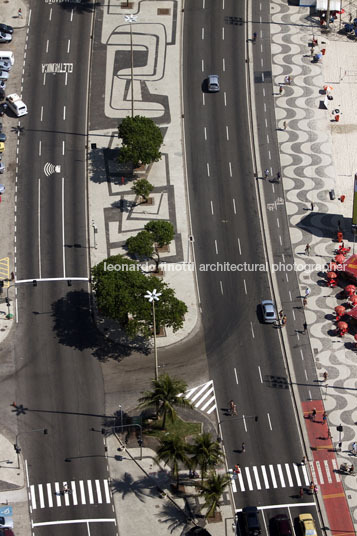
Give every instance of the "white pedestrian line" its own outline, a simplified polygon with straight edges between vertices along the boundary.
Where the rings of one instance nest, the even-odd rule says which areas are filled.
[[[279,488],[293,487],[298,488],[310,485],[311,481],[320,485],[334,484],[336,482],[340,482],[340,475],[336,472],[337,468],[336,460],[324,460],[321,462],[309,462],[310,474],[306,465],[294,463],[272,464],[268,466],[262,465],[247,466],[242,468],[238,476],[240,492],[275,488]],[[238,489],[233,474],[233,470],[229,470],[232,475],[232,487],[234,492]]]
[[[97,479],[93,481],[90,480],[70,481],[31,485],[29,486],[32,509],[43,508],[48,508],[66,506],[74,506],[90,504],[110,504],[111,500],[110,488],[107,480]],[[79,492],[76,491],[79,484]]]
[[[217,406],[213,383],[212,379],[204,384],[199,385],[193,388],[188,389],[185,393],[182,393],[178,396],[183,396],[187,399],[194,404],[194,407],[199,409],[207,414],[211,414],[214,410],[215,411]]]

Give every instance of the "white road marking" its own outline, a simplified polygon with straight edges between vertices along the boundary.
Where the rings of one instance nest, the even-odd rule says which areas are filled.
[[[93,493],[92,484],[91,480],[87,480],[88,493],[89,497],[89,502],[90,504],[94,504],[94,497]]]
[[[57,482],[55,482],[55,491],[56,497],[57,507],[60,507],[61,505],[61,497],[59,483]]]
[[[68,82],[68,73],[66,70],[65,77],[65,86],[67,86]]]
[[[246,467],[245,470],[246,478],[248,483],[248,487],[251,492],[253,489],[252,480],[250,474],[249,467]]]
[[[208,128],[204,127],[204,138],[206,142],[207,140],[207,129]]]
[[[210,203],[211,207],[211,212],[213,216],[214,214],[213,203],[211,199]]]
[[[293,482],[290,470],[289,464],[287,463],[285,463],[285,468],[289,484],[290,487],[293,487]]]
[[[281,464],[277,464],[278,473],[279,473],[280,482],[282,487],[286,487],[283,473],[282,469]]]
[[[261,371],[261,367],[259,366],[258,365],[258,370],[261,383],[263,383],[263,380]]]
[[[328,483],[331,484],[333,481],[328,463],[328,460],[324,460],[324,465]]]
[[[101,504],[103,502],[102,497],[101,489],[100,486],[100,482],[99,480],[95,480],[97,496],[98,499],[98,503]]]
[[[43,106],[41,106],[40,119],[41,123],[43,120]]]
[[[67,119],[66,118],[66,106],[64,106],[63,113],[63,120]]]
[[[72,9],[71,11],[70,22],[74,21],[73,20],[74,10]]]
[[[337,482],[340,482],[341,480],[340,476],[339,475],[336,471],[338,470],[338,467],[337,463],[335,459],[332,459],[332,462],[333,468],[335,472],[335,477]]]
[[[223,72],[225,72],[225,58],[222,58],[222,64]]]
[[[64,498],[65,506],[69,506],[70,504],[69,498],[69,494],[68,492],[64,492],[64,488],[68,488],[69,490],[68,484],[67,482],[63,482],[63,494]]]
[[[44,73],[43,76],[43,86],[45,86],[46,82],[46,73]]]
[[[306,466],[304,466],[303,465],[302,470],[304,477],[305,481],[305,485],[308,485],[310,481],[309,480],[307,472]]]
[[[66,154],[65,153],[65,142],[63,139],[62,144],[62,155]]]
[[[319,481],[322,486],[324,483],[324,479],[320,463],[319,461],[316,461],[316,466],[317,472],[319,476]]]
[[[230,127],[226,126],[226,136],[228,142],[229,140],[229,128]]]
[[[70,39],[68,39],[67,49],[67,53],[71,52],[70,51]]]
[[[49,19],[51,22],[52,18],[52,6],[50,9]]]
[[[234,370],[234,372],[237,386],[239,384],[238,379],[237,371],[235,367]]]
[[[277,218],[277,225],[279,229],[280,227],[280,225],[279,218]]]
[[[301,482],[300,475],[298,469],[298,467],[295,463],[293,466],[294,468],[295,476],[297,483],[298,486],[301,486]]]
[[[40,213],[41,200],[40,179],[38,179],[38,246],[39,266],[39,278],[41,279],[42,275],[41,266],[41,211]]]
[[[97,519],[93,518],[90,518],[86,519],[80,519],[64,520],[48,521],[46,522],[32,523],[32,527],[48,526],[55,525],[68,524],[83,523],[87,524],[88,534],[88,536],[90,536],[90,534],[89,527],[90,523],[106,523],[111,522],[115,524],[116,526],[116,518],[101,518]],[[307,503],[304,503],[305,507]]]
[[[241,491],[244,492],[245,490],[244,482],[243,481],[242,475],[240,472],[238,475],[238,479]]]
[[[46,43],[46,53],[48,53],[49,45],[49,40],[47,40]]]
[[[217,240],[215,240],[215,249],[217,256],[218,254],[218,249]]]
[[[233,199],[233,204],[234,214],[236,214],[236,205],[234,197]]]
[[[63,276],[65,279],[66,275],[65,256],[65,238],[64,219],[65,218],[64,211],[65,207],[64,202],[64,177],[62,177],[62,238],[63,258]]]
[[[75,481],[71,481],[71,486],[73,501],[73,505],[77,505],[78,504],[78,500],[77,495],[76,485]]]
[[[257,489],[260,490],[261,488],[260,480],[259,477],[258,468],[255,466],[253,466],[253,471],[256,483]]]
[[[202,27],[201,32],[201,39],[204,40],[204,27]]]
[[[30,487],[30,491],[32,507],[34,509],[38,508],[37,507],[36,502],[35,491],[35,487],[36,486],[32,485]]]
[[[255,336],[252,322],[250,322],[252,335],[252,336],[254,340]]]
[[[224,104],[225,108],[227,105],[227,101],[226,92],[224,92]]]
[[[300,353],[302,361],[304,361],[304,355],[302,349],[300,349]]]
[[[84,484],[83,480],[80,480],[79,483],[80,490],[81,496],[81,504],[86,504],[86,498],[85,493]]]
[[[222,40],[224,40],[225,36],[224,27],[222,27]]]
[[[46,484],[47,492],[48,506],[51,507],[53,507],[53,503],[52,488],[50,483],[48,483]]]
[[[224,294],[223,289],[223,285],[221,280],[220,283],[220,287],[222,295]]]
[[[39,156],[41,156],[42,146],[42,142],[40,139],[39,144]]]
[[[238,247],[240,255],[241,255],[241,248],[240,239],[239,238],[237,239],[238,243]]]
[[[203,73],[204,71],[204,61],[202,58],[201,63],[201,67]]]
[[[210,172],[209,163],[207,163],[207,172],[208,178],[210,176]]]
[[[245,292],[245,294],[247,294],[247,290],[246,281],[247,280],[243,279],[243,283]]]
[[[111,500],[109,487],[108,482],[107,480],[104,480],[104,487],[106,499],[106,503],[110,503]]]
[[[229,172],[231,178],[232,176],[232,166],[230,161],[228,165],[229,165]]]
[[[269,481],[267,475],[266,469],[264,465],[260,467],[261,468],[263,476],[265,487],[267,489],[269,489],[270,485],[269,486]]]
[[[270,474],[272,481],[274,489],[275,488],[279,487],[277,486],[277,482],[275,476],[274,469],[273,465],[269,465]]]
[[[267,413],[268,420],[270,429],[271,430],[273,429],[270,417],[270,413]]]
[[[43,485],[41,484],[38,485],[39,496],[40,504],[40,508],[44,508],[45,507],[44,496],[43,489]]]

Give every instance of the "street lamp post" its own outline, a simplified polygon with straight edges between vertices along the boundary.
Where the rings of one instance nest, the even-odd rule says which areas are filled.
[[[161,293],[158,293],[154,288],[152,292],[148,291],[147,292],[145,296],[152,304],[153,312],[153,321],[154,341],[154,345],[155,367],[155,380],[158,380],[158,362],[157,351],[156,332],[156,328],[155,307],[155,301],[159,301],[159,296],[161,296]]]
[[[16,434],[16,438],[14,446],[15,451],[17,455],[17,469],[20,469],[19,456],[19,455],[21,452],[21,448],[18,443],[18,439],[19,435],[26,434],[34,432],[41,432],[45,435],[49,434],[48,433],[48,429],[44,428],[40,428],[42,429],[37,429],[31,430],[27,432],[20,432]]]
[[[10,287],[7,287],[6,304],[8,308],[8,318],[12,318],[10,316],[10,306],[9,293],[9,289],[17,285],[15,283],[11,285],[8,286]]]
[[[133,119],[134,115],[134,94],[133,73],[133,49],[132,28],[132,23],[136,22],[137,18],[137,17],[131,14],[132,15],[126,15],[125,17],[125,21],[129,23],[130,27],[130,39],[131,61],[131,116]]]

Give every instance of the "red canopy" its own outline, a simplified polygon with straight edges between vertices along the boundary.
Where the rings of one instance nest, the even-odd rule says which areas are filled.
[[[340,305],[339,305],[335,307],[335,311],[338,315],[342,316],[345,312],[345,310],[346,310],[344,306]]]
[[[349,297],[349,301],[350,301],[352,305],[356,305],[357,303],[357,296],[355,295],[353,295]]]
[[[345,314],[348,315],[353,318],[357,320],[357,309],[356,307],[352,309],[351,310],[346,312]]]
[[[341,267],[344,272],[348,275],[353,277],[356,281],[357,283],[357,255],[352,255],[352,256],[348,258],[345,262],[343,262]]]

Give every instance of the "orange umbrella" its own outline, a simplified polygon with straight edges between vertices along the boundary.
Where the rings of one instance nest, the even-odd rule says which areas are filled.
[[[337,254],[339,255],[336,255],[335,260],[338,264],[340,264],[344,262],[345,260],[345,256],[341,254]]]
[[[344,314],[345,310],[346,310],[344,306],[340,305],[339,305],[334,308],[336,309],[334,309],[337,314],[337,315],[342,316]]]
[[[341,322],[338,322],[337,327],[341,330],[347,330],[348,326],[349,325],[345,322],[343,321],[339,321]]]
[[[332,271],[328,272],[327,273],[327,278],[329,279],[333,279],[338,277],[336,273]]]

